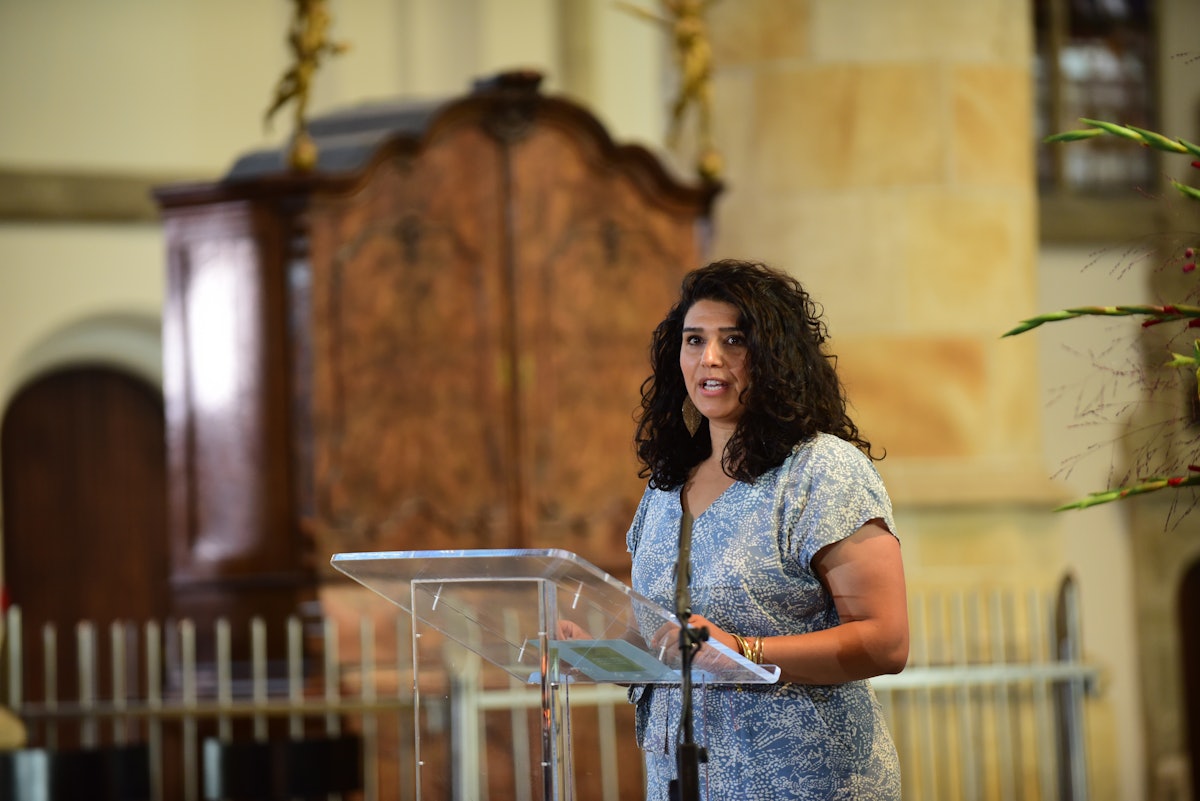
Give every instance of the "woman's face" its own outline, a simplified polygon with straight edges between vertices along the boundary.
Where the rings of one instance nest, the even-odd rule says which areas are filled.
[[[723,301],[699,300],[692,305],[685,314],[680,352],[680,367],[688,394],[697,408],[710,422],[710,428],[734,429],[744,410],[740,394],[749,387],[748,352],[745,333],[739,326],[739,313],[733,305]]]

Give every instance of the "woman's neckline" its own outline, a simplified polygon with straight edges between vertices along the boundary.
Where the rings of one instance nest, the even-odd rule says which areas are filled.
[[[678,489],[678,499],[682,514],[690,515],[694,521],[702,517],[719,502],[736,486],[741,482],[727,475],[729,482],[717,492],[699,512],[691,508],[687,496],[688,490],[692,482],[691,478]]]

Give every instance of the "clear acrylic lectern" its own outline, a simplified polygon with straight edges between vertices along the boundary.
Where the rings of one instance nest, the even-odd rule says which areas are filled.
[[[414,618],[438,631],[524,683],[541,686],[541,763],[542,799],[559,801],[571,775],[571,745],[569,735],[569,686],[580,684],[618,683],[622,684],[679,683],[678,623],[674,614],[577,556],[563,550],[466,550],[353,553],[336,554],[331,561],[333,567],[402,608]],[[778,668],[754,664],[715,641],[706,643],[692,668],[694,684],[763,684],[778,681]],[[414,646],[414,688],[418,687]]]

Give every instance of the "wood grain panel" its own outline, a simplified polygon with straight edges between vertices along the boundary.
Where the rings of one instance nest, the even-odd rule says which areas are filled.
[[[529,462],[525,465],[533,546],[570,549],[619,576],[629,571],[624,536],[644,486],[634,452],[633,439],[641,385],[649,373],[648,348],[653,330],[676,299],[682,274],[697,266],[700,258],[695,209],[674,214],[626,173],[613,170],[579,138],[556,126],[545,126],[513,146],[515,231],[519,245],[515,287],[524,423],[521,427]]]
[[[502,211],[496,149],[477,130],[462,128],[432,143],[417,159],[397,157],[379,169],[369,184],[349,200],[318,203],[312,213],[313,446],[317,551],[503,547],[513,544],[510,405],[509,323],[505,316],[497,243]]]

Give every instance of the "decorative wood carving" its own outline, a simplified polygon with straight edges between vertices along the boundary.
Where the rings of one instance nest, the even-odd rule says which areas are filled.
[[[173,583],[181,595],[205,598],[205,610],[244,610],[270,593],[284,606],[300,601],[337,551],[502,547],[569,548],[619,575],[627,570],[624,533],[642,488],[632,450],[633,420],[652,330],[676,296],[680,276],[701,262],[715,185],[679,185],[643,148],[615,145],[595,118],[576,104],[538,93],[538,75],[519,73],[502,76],[447,104],[367,108],[311,122],[323,161],[308,176],[286,173],[280,152],[248,155],[217,185],[166,188],[157,194],[167,224],[168,272],[165,344]]]

